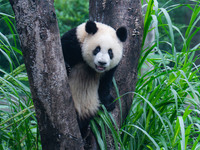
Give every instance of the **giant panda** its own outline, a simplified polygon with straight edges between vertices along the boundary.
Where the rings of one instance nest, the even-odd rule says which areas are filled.
[[[80,25],[64,34],[61,39],[62,48],[67,71],[69,82],[70,87],[76,111],[78,115],[78,123],[83,137],[88,127],[90,119],[95,116],[100,107],[100,104],[104,104],[108,111],[115,109],[114,102],[114,98],[110,94],[110,89],[112,85],[112,79],[115,71],[119,63],[122,58],[123,52],[123,44],[127,37],[127,31],[125,27],[121,27],[116,30],[109,26],[105,24],[98,22],[88,21]]]

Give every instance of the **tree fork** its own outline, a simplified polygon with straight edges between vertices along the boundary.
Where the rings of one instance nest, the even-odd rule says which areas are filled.
[[[71,94],[69,88],[63,56],[61,48],[60,37],[54,7],[53,0],[46,0],[42,1],[38,0],[31,1],[17,0],[10,0],[10,4],[11,4],[15,14],[16,24],[22,50],[27,71],[29,79],[30,87],[35,108],[42,142],[42,148],[46,150],[62,150],[66,149],[73,150],[83,150],[83,144],[76,118],[76,115],[73,102],[71,98]]]

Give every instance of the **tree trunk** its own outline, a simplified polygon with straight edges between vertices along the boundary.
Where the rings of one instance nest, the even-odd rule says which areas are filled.
[[[17,29],[21,42],[21,46],[29,79],[31,91],[41,136],[42,146],[44,150],[83,150],[83,144],[76,118],[76,115],[73,102],[71,98],[71,94],[69,88],[63,56],[61,48],[60,37],[54,7],[53,0],[46,1],[46,0],[41,1],[39,0],[30,1],[24,0],[9,0],[15,13]]]
[[[120,94],[120,96],[128,92],[133,92],[137,81],[137,68],[140,55],[142,41],[143,31],[143,21],[141,7],[142,9],[140,0],[125,0],[127,1],[121,0],[90,0],[90,6],[89,10],[90,16],[90,20],[102,22],[111,26],[116,29],[121,26],[125,26],[128,31],[128,38],[124,45],[124,54],[121,62],[115,74],[115,79],[117,83]],[[119,127],[125,119],[129,112],[132,102],[133,94],[128,94],[121,98],[122,110],[122,117],[121,119],[119,105],[115,105],[118,107],[112,113]],[[112,93],[115,93],[114,88]],[[116,93],[115,97],[117,98]]]
[[[128,31],[128,38],[124,45],[124,54],[121,62],[115,74],[115,79],[117,83],[119,89],[120,95],[122,95],[128,92],[133,92],[137,81],[137,70],[138,62],[140,55],[143,31],[143,23],[140,0],[131,0],[127,1],[121,0],[90,0],[90,19],[105,23],[117,29],[121,26],[125,26]],[[122,123],[127,115],[130,109],[132,102],[133,94],[128,94],[122,98]],[[116,118],[119,126],[121,121],[120,117],[119,108],[116,108],[113,114]],[[113,92],[114,94],[114,89]]]

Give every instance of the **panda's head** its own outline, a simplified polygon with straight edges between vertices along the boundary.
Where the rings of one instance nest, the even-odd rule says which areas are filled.
[[[87,22],[87,23],[83,25],[85,27],[81,29],[83,30],[84,29],[85,34],[82,34],[81,39],[82,37],[82,54],[83,58],[87,64],[97,72],[102,73],[111,69],[118,65],[118,64],[122,57],[123,53],[123,46],[122,42],[126,41],[127,35],[127,31],[125,27],[121,27],[116,30],[116,31],[111,27],[107,25],[101,23],[90,21]]]

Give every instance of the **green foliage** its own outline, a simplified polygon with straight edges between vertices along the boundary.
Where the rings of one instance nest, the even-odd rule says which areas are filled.
[[[159,5],[160,7],[165,6],[168,10],[169,15],[170,15],[174,25],[183,33],[186,33],[189,23],[191,23],[190,19],[191,19],[190,15],[191,15],[195,6],[196,2],[196,1],[175,0],[171,0],[166,2],[165,0],[159,0]],[[174,36],[176,40],[174,41],[176,45],[176,51],[180,52],[181,51],[183,47],[182,40],[179,33],[178,32],[174,32]],[[166,30],[160,30],[160,41],[164,41],[168,39],[169,37],[167,34]],[[195,37],[190,43],[191,46],[194,46],[199,43],[199,37],[198,39],[199,34],[194,33]],[[161,49],[169,50],[170,52],[170,47],[165,43],[161,43],[160,46]],[[196,26],[197,28],[200,24],[198,21]],[[162,19],[164,25],[166,22],[164,18],[163,21]],[[169,48],[166,48],[167,47]]]
[[[73,28],[89,19],[89,9],[88,11],[89,5],[89,1],[87,0],[55,0],[55,5],[56,13],[58,21],[58,23],[61,35]]]
[[[99,113],[100,118],[95,120],[101,128],[102,136],[98,134],[98,139],[103,138],[104,132],[111,132],[114,139],[114,146],[117,150],[120,144],[121,149],[140,150],[145,150],[149,149],[154,150],[171,150],[200,149],[200,123],[199,119],[200,113],[200,88],[199,73],[200,65],[196,65],[195,62],[200,57],[195,55],[196,51],[200,50],[200,44],[191,47],[191,43],[195,34],[199,31],[199,27],[198,27],[200,11],[198,2],[190,4],[184,5],[192,10],[192,14],[189,24],[185,30],[181,30],[173,24],[173,20],[169,13],[184,6],[182,4],[172,5],[165,4],[160,6],[156,0],[150,0],[142,7],[147,9],[144,20],[144,28],[143,47],[140,62],[138,68],[138,81],[135,89],[134,96],[131,110],[125,121],[120,129],[117,126],[111,115],[104,109],[104,113]],[[147,35],[152,29],[155,34],[155,40],[151,43],[146,43]],[[174,34],[178,35],[182,45],[176,45]],[[107,149],[107,144],[105,141],[102,146]],[[182,50],[177,51],[177,46],[182,47]],[[160,46],[164,43],[168,45],[167,47]],[[168,38],[163,38],[164,36]]]
[[[25,65],[22,65],[17,68],[11,73],[8,73],[0,69],[0,72],[4,73],[4,76],[0,77],[0,144],[0,149],[4,150],[5,149],[28,149],[26,150],[33,149],[37,149],[41,147],[39,136],[39,131],[38,131],[36,118],[29,87],[22,82],[27,82],[28,79],[26,74],[24,73],[25,69]]]
[[[18,36],[16,33],[15,25],[13,24],[14,20],[14,16],[9,15],[13,13],[10,5],[8,1],[7,0],[3,0],[1,1],[0,2],[0,10],[3,10],[1,11],[0,12],[0,68],[2,68],[6,71],[12,71],[14,65],[14,67],[16,67],[20,65],[23,61],[22,57],[21,52],[19,49],[19,43]],[[2,74],[0,71],[0,75]],[[10,63],[11,62],[13,63]]]
[[[25,65],[23,64],[16,68],[12,60],[10,57],[10,53],[15,53],[16,49],[11,46],[8,40],[6,40],[6,44],[4,44],[4,49],[1,49],[1,51],[7,59],[10,65],[11,72],[7,72],[0,68],[1,77],[0,75],[0,149],[28,149],[26,150],[33,149],[37,149],[41,147],[38,128],[32,101],[31,96],[30,89],[28,85],[28,78],[25,72]],[[6,38],[2,36],[0,38]]]

